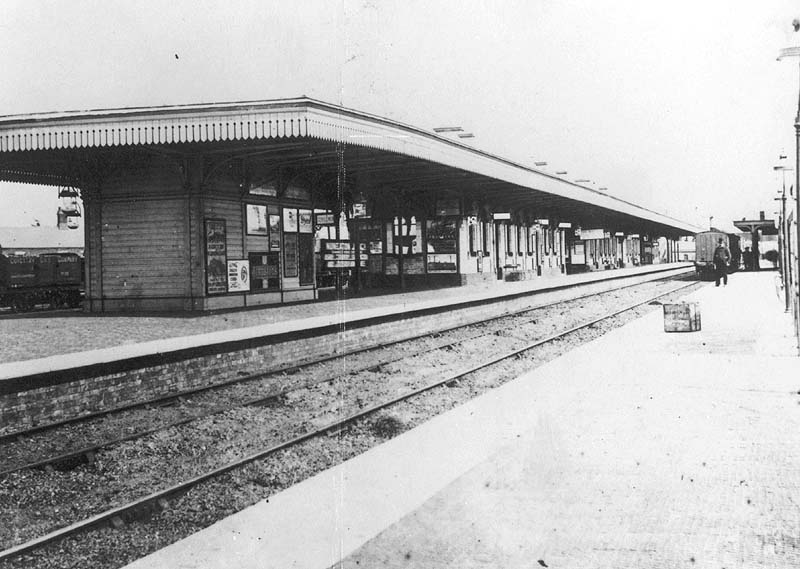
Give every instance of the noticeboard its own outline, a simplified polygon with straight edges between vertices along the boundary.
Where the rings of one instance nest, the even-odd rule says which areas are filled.
[[[220,219],[205,219],[206,270],[206,293],[210,295],[227,293],[227,262],[226,229],[225,221]]]
[[[323,264],[326,269],[349,269],[356,267],[356,255],[355,246],[353,242],[345,240],[326,240],[322,241],[321,258]],[[367,259],[368,243],[359,243],[359,267],[367,267]]]
[[[248,259],[250,263],[250,272],[251,290],[278,290],[280,287],[279,262],[279,252],[252,252],[248,254]]]

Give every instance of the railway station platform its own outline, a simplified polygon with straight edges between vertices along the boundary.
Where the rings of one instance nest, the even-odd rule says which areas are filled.
[[[499,281],[491,284],[346,297],[342,300],[319,301],[254,307],[250,309],[189,316],[183,313],[151,315],[121,314],[89,314],[71,311],[7,314],[0,318],[0,379],[13,376],[18,370],[31,373],[67,368],[73,365],[101,364],[121,359],[237,340],[369,318],[377,314],[388,314],[435,306],[455,305],[490,298],[498,298],[527,292],[557,290],[570,286],[679,269],[692,269],[689,263],[670,263],[514,282]]]
[[[800,521],[796,501],[800,483],[800,365],[790,318],[775,290],[775,272],[733,274],[727,287],[704,286],[689,298],[701,304],[702,331],[689,333],[664,333],[662,312],[655,311],[385,443],[130,565],[128,569],[185,568],[285,568],[484,567],[529,568],[800,567]]]

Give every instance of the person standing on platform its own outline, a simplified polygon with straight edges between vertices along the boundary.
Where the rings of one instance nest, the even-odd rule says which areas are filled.
[[[750,249],[750,247],[746,247],[744,252],[742,254],[744,265],[745,272],[752,270],[752,259],[753,255]]]
[[[731,258],[730,252],[724,243],[723,238],[719,238],[717,247],[715,249],[713,259],[715,270],[716,286],[720,287],[720,281],[721,279],[726,287],[728,278],[728,264]]]

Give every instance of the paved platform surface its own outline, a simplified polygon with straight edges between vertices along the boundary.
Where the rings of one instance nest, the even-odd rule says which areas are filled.
[[[55,313],[37,312],[17,315],[5,314],[0,318],[0,366],[4,363],[35,360],[67,354],[76,354],[99,350],[120,349],[99,356],[101,362],[106,358],[130,357],[169,349],[170,343],[163,340],[184,339],[174,343],[179,348],[203,343],[238,339],[261,333],[260,327],[294,322],[301,328],[322,322],[345,322],[365,311],[405,310],[411,307],[458,302],[467,298],[477,299],[562,286],[571,283],[588,282],[673,268],[687,268],[687,263],[674,263],[556,277],[550,277],[518,282],[497,282],[487,285],[456,287],[400,293],[354,297],[340,300],[321,301],[284,305],[272,305],[214,314],[102,315],[63,311]],[[79,356],[74,365],[93,360],[86,356]],[[65,363],[55,359],[51,365],[60,366]],[[17,371],[9,371],[0,377],[12,376]],[[216,334],[208,340],[202,337]],[[302,321],[317,318],[314,322]]]
[[[701,305],[703,331],[684,334],[664,333],[662,313],[658,310],[392,440],[135,563],[130,568],[357,568],[412,567],[549,568],[799,567],[800,558],[800,363],[790,321],[774,288],[774,273],[733,274],[727,287],[706,286],[692,297]]]

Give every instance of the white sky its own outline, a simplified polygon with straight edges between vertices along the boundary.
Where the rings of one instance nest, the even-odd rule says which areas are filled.
[[[161,0],[156,2],[4,0],[0,5],[0,114],[63,110],[266,99],[306,95],[425,128],[455,124],[475,133],[474,146],[526,163],[545,159],[548,172],[568,170],[570,179],[588,178],[614,195],[703,226],[713,214],[715,225],[731,227],[730,220],[775,212],[779,179],[773,170],[781,153],[794,157],[794,120],[798,94],[798,67],[796,62],[776,62],[777,51],[794,40],[790,22],[800,14],[797,0],[673,0],[659,3],[630,0],[470,0],[207,1]],[[29,225],[35,217],[46,225],[55,225],[55,192],[0,183],[0,225]]]

